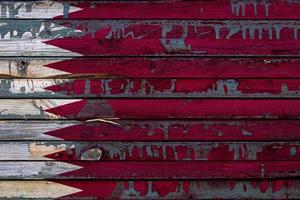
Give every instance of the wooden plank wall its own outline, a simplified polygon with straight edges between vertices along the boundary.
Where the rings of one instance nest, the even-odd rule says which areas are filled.
[[[125,1],[63,1],[40,0],[36,1],[0,1],[0,199],[234,199],[299,199],[300,193],[300,2],[296,0],[271,0]]]

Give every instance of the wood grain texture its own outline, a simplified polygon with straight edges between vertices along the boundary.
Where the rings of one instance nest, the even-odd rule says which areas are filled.
[[[182,57],[156,57],[152,58],[142,57],[137,58],[133,57],[124,57],[116,58],[112,57],[94,58],[37,58],[21,57],[19,58],[0,58],[0,77],[5,78],[83,78],[119,77],[136,78],[208,78],[212,79],[255,78],[300,78],[300,69],[299,71],[300,60],[296,58],[204,58],[200,57],[196,58]]]
[[[300,80],[296,79],[127,79],[124,78],[120,79],[33,79],[0,79],[0,98],[96,98],[100,97],[107,98],[296,98],[300,97]]]
[[[0,18],[3,19],[49,19],[62,15],[67,15],[70,13],[75,12],[81,10],[81,8],[70,5],[62,1],[49,0],[41,0],[33,1],[35,0],[23,1],[14,1],[16,0],[10,1],[4,0],[0,2]]]
[[[93,120],[136,119],[152,119],[159,120],[170,119],[299,119],[300,111],[300,99],[208,99],[87,99],[83,100],[79,99],[0,99],[0,119],[68,119]]]
[[[0,1],[0,199],[73,199],[237,199],[298,199],[300,184],[300,90],[300,47],[299,37],[300,23],[300,1],[288,0],[270,1],[266,0],[154,1],[90,1],[68,0],[8,1]]]
[[[65,180],[47,181],[0,181],[0,186],[4,189],[0,191],[0,197],[5,197],[21,199],[36,199],[43,200],[57,198],[67,200],[68,199],[80,200],[86,197],[97,199],[170,199],[176,200],[193,199],[214,199],[218,198],[225,199],[233,199],[237,198],[246,199],[296,199],[300,196],[299,187],[299,181],[294,179],[270,180],[254,180],[250,181],[232,180],[209,180],[185,181],[175,180],[146,180],[112,181],[81,181],[77,180],[69,181]]]
[[[187,180],[194,179],[238,179],[242,180],[249,179],[267,179],[290,178],[295,178],[299,177],[300,169],[300,161],[226,161],[163,161],[130,161],[126,162],[122,161],[100,161],[96,162],[80,161],[71,161],[67,162],[57,161],[4,161],[0,163],[0,179],[31,179],[35,180],[48,179],[85,179],[102,179],[106,180],[133,179],[183,179]]]
[[[200,120],[196,121],[190,120],[191,121],[166,120],[162,121],[156,120],[152,121],[134,120],[112,120],[115,122],[107,121],[82,122],[65,120],[56,121],[52,120],[6,120],[0,122],[0,141],[16,140],[21,141],[27,140],[34,141],[68,140],[75,141],[129,141],[127,142],[137,141],[213,141],[295,141],[300,140],[300,121],[296,120],[256,120],[246,121],[226,120],[208,121]]]
[[[211,20],[207,21],[199,20],[93,20],[73,20],[69,21],[65,20],[52,20],[48,21],[36,20],[4,20],[0,27],[1,42],[0,45],[0,54],[3,56],[80,56],[84,55],[89,56],[155,56],[184,55],[191,56],[270,56],[299,56],[300,52],[299,47],[299,22],[295,20],[277,20],[273,21],[261,20]]]
[[[65,196],[74,194],[80,192],[81,192],[81,190],[73,187],[67,186],[66,184],[62,184],[49,181],[7,181],[1,180],[0,183],[1,190],[0,193],[0,198],[5,199],[40,199],[44,200],[55,199]]]
[[[0,161],[25,161],[48,160],[50,159],[64,161],[84,160],[89,161],[177,161],[248,161],[264,161],[268,160],[273,161],[299,161],[300,142],[296,142],[292,141],[288,142],[203,142],[125,142],[84,142],[62,141],[45,141],[31,142],[0,142]]]
[[[297,1],[284,0],[270,1],[260,1],[256,0],[252,1],[240,0],[231,1],[229,0],[219,1],[215,0],[207,1],[203,0],[197,1],[138,1],[132,2],[120,1],[116,2],[102,1],[65,1],[43,1],[3,1],[0,5],[2,9],[1,18],[19,19],[26,18],[39,18],[50,19],[56,16],[60,18],[77,19],[138,19],[225,19],[299,19],[299,15],[300,7]]]

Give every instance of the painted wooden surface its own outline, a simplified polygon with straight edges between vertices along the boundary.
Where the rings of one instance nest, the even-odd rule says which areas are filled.
[[[267,78],[285,79],[292,78],[300,78],[300,72],[299,68],[300,62],[299,58],[222,58],[218,57],[214,58],[174,57],[156,57],[152,58],[144,57],[116,57],[86,58],[87,57],[73,59],[69,58],[30,58],[26,57],[12,58],[0,58],[0,77],[5,78],[90,78],[118,77],[123,78],[187,78],[231,79],[248,78],[258,78],[262,79]]]
[[[66,1],[52,2],[40,0],[38,1],[5,1],[1,2],[1,18],[9,18],[13,19],[18,18],[42,18],[47,19],[55,17],[59,18],[78,19],[137,19],[188,19],[234,19],[238,18],[247,19],[299,19],[300,6],[298,1],[288,0],[266,1],[268,0],[253,0],[249,1],[245,0],[225,0],[219,1],[215,0],[207,1],[203,0],[195,1],[132,1],[134,2],[122,1],[113,2],[107,1],[71,1],[73,0]]]
[[[6,161],[0,163],[0,178],[13,180],[20,179],[38,180],[45,179],[67,179],[71,180],[76,179],[100,179],[109,180],[148,179],[158,180],[165,179],[180,179],[184,180],[197,179],[238,179],[242,180],[249,179],[267,179],[290,178],[295,178],[299,177],[300,171],[300,161],[225,161],[138,161],[129,161],[131,162],[117,161],[89,162],[85,161],[70,161],[66,162],[60,161]]]
[[[299,199],[300,152],[300,62],[299,58],[300,2],[293,0],[269,1],[265,0],[155,1],[63,1],[40,0],[36,1],[0,1],[0,199],[69,199],[219,199]]]
[[[216,119],[299,119],[300,111],[300,99],[84,99],[86,100],[78,99],[0,99],[0,119],[67,119],[88,120],[107,119],[105,120],[126,119]]]
[[[282,180],[254,180],[250,181],[232,180],[221,180],[223,181],[205,180],[190,181],[182,180],[150,180],[146,181],[142,180],[126,181],[81,181],[77,180],[73,181],[62,180],[50,181],[1,181],[0,186],[4,189],[0,191],[0,197],[42,199],[51,199],[61,197],[58,199],[81,199],[89,195],[99,199],[174,199],[178,200],[189,199],[213,199],[217,198],[228,199],[236,199],[240,198],[253,199],[297,199],[299,196],[299,181],[294,179],[284,179]],[[12,188],[16,188],[15,192]]]
[[[156,142],[121,142],[117,141],[111,142],[92,142],[48,141],[44,142],[40,141],[33,142],[31,141],[21,142],[0,142],[0,161],[29,161],[46,160],[75,161],[77,160],[88,161],[173,161],[244,161],[248,160],[255,161],[262,161],[266,160],[277,161],[281,161],[285,160],[290,161],[296,161],[300,160],[299,152],[300,150],[300,142],[286,141],[288,142],[247,142],[181,142],[177,141],[169,142],[154,141]]]
[[[2,56],[112,56],[167,56],[171,55],[202,56],[210,56],[214,55],[223,56],[299,56],[300,52],[299,47],[299,21],[295,20],[276,20],[272,21],[264,20],[211,20],[207,21],[201,20],[89,20],[51,20],[47,21],[39,20],[3,20],[0,25],[0,33],[1,37],[0,52]]]
[[[157,120],[152,121],[138,120],[102,120],[98,119],[93,121],[82,122],[66,120],[26,120],[22,121],[16,120],[10,120],[0,121],[0,141],[14,140],[23,141],[54,141],[60,140],[77,141],[124,141],[128,142],[137,141],[246,141],[300,141],[300,122],[297,120],[252,120],[248,121],[244,120],[240,121],[234,120],[212,120],[208,121],[200,120],[184,120],[180,121],[176,120],[165,120],[161,121]]]
[[[89,98],[95,98],[99,97],[108,98],[237,98],[294,98],[300,96],[300,79],[130,79],[126,78],[119,79],[113,78],[105,79],[18,79],[0,79],[0,98]]]

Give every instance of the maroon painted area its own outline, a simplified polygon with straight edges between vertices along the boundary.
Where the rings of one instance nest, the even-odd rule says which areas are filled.
[[[298,152],[300,151],[299,143],[292,143],[272,142],[268,143],[226,142],[196,142],[192,143],[176,142],[137,143],[120,143],[73,143],[75,148],[72,148],[45,156],[45,157],[57,160],[66,161],[70,160],[109,161],[118,161],[122,160],[127,161],[178,161],[216,161],[251,160],[264,161],[268,160],[272,161],[295,160],[295,161],[300,160],[300,156]],[[100,155],[100,150],[102,154]]]
[[[70,59],[52,63],[45,66],[60,70],[73,74],[83,74],[113,76],[137,78],[300,78],[300,71],[299,67],[300,63],[300,59],[286,58],[204,58],[186,58],[174,57],[170,58],[90,58],[86,59],[82,58]]]
[[[202,179],[236,179],[269,178],[284,178],[299,177],[300,171],[300,161],[264,161],[260,162],[256,161],[251,162],[247,161],[232,162],[216,161],[157,161],[149,161],[145,162],[137,161],[124,162],[120,161],[90,162],[68,161],[71,163],[82,167],[81,169],[61,174],[54,178],[70,178],[99,179]]]
[[[47,65],[47,67],[64,71],[80,77],[119,77],[108,82],[104,80],[77,80],[45,88],[51,91],[72,95],[92,95],[92,97],[122,97],[127,99],[89,99],[53,108],[45,111],[70,119],[84,120],[91,119],[102,122],[86,122],[45,133],[66,140],[70,144],[75,140],[91,141],[87,143],[80,142],[66,151],[57,152],[46,157],[80,166],[83,168],[53,177],[53,181],[81,189],[81,192],[63,197],[60,199],[162,199],[205,199],[209,197],[215,199],[224,198],[263,199],[267,197],[282,199],[299,197],[299,181],[294,178],[300,177],[299,145],[287,140],[300,140],[300,128],[300,99],[188,99],[188,95],[215,92],[214,95],[257,95],[261,97],[266,94],[284,96],[298,94],[300,81],[291,78],[300,78],[299,60],[292,58],[264,58],[264,56],[300,56],[298,22],[286,19],[300,19],[300,2],[283,0],[273,1],[201,1],[167,1],[71,2],[65,3],[64,12],[68,12],[68,3],[83,9],[63,16],[69,19],[58,24],[68,26],[70,19],[78,19],[69,27],[79,29],[83,32],[73,37],[60,36],[44,43],[92,57],[65,60]],[[257,56],[260,58],[218,58],[197,56]],[[209,149],[204,146],[191,148],[183,141],[191,141],[204,145],[210,143]],[[115,146],[105,147],[96,141],[106,141],[106,145],[111,140]],[[173,99],[152,99],[158,93]],[[93,149],[101,150],[103,154],[96,160]],[[134,141],[146,141],[139,147],[134,146]],[[147,99],[133,99],[141,94],[146,95]],[[176,94],[182,94],[185,99],[174,99]],[[217,119],[213,121],[197,121],[193,119]],[[115,122],[103,122],[102,118]],[[180,145],[171,146],[180,140]],[[250,21],[242,19],[264,19]],[[241,140],[234,143],[227,140]],[[263,145],[263,139],[270,142]],[[81,19],[101,19],[85,21]],[[268,19],[278,19],[282,21],[273,21]],[[163,58],[150,56],[169,56]],[[206,19],[222,19],[216,21]],[[120,79],[128,77],[133,79]]]
[[[270,141],[277,140],[300,140],[300,121],[279,120],[271,121],[269,120],[265,121],[261,120],[241,121],[132,121],[112,120],[119,124],[115,124],[100,122],[96,122],[84,123],[44,133],[45,134],[64,139],[64,140],[91,141],[97,140],[102,141],[173,141],[180,140],[184,141],[211,140],[221,141],[232,140],[240,140],[244,141],[259,140],[266,140]]]
[[[93,31],[89,25],[81,25],[83,30],[84,36],[59,38],[47,41],[44,43],[51,45],[87,56],[117,56],[140,55],[148,56],[149,55],[236,55],[292,55],[296,56],[300,54],[299,43],[299,33],[295,29],[295,22],[286,23],[282,22],[273,23],[266,21],[259,22],[251,21],[242,22],[240,21],[214,21],[208,22],[198,25],[193,21],[188,22],[180,21],[169,22],[153,21],[146,22],[136,21],[128,21],[126,22],[113,22],[107,24],[103,24],[100,28],[95,27]],[[264,29],[261,27],[269,27]],[[276,27],[279,26],[280,30]]]
[[[227,96],[231,97],[238,96],[250,97],[254,96],[259,97],[269,96],[267,97],[280,96],[293,96],[298,95],[300,87],[300,80],[296,79],[292,80],[293,79],[102,79],[100,80],[73,80],[60,84],[47,87],[45,89],[58,93],[75,96],[100,97],[124,97],[128,98],[135,97],[185,97],[189,96],[194,97],[210,97]]]
[[[53,114],[71,119],[109,118],[132,119],[210,119],[214,118],[223,119],[245,119],[249,118],[256,119],[295,119],[299,118],[300,112],[300,100],[295,99],[289,100],[272,100],[268,99],[264,100],[260,99],[253,100],[245,99],[181,99],[121,99],[111,99],[109,100],[83,100],[73,103],[45,110],[45,111]]]
[[[55,182],[84,190],[58,199],[79,199],[83,197],[88,197],[100,199],[105,199],[112,198],[110,199],[128,198],[141,199],[145,198],[166,199],[201,199],[211,197],[223,199],[224,198],[235,198],[237,195],[241,198],[256,198],[268,196],[272,196],[281,199],[297,197],[298,193],[299,181],[290,179],[276,180],[267,180],[238,181],[240,180],[203,180],[193,181],[159,180],[151,180],[145,181],[141,180],[129,181],[80,181],[76,180],[72,181],[63,180],[55,180]]]
[[[226,19],[237,19],[239,18],[246,19],[299,19],[300,5],[295,1],[280,0],[274,1],[258,1],[255,3],[239,0],[235,1],[225,0],[220,1],[216,0],[205,1],[205,0],[199,1],[142,1],[128,2],[124,1],[116,2],[98,2],[70,3],[74,6],[79,7],[83,10],[68,14],[68,18],[91,19],[150,19]],[[57,18],[63,18],[61,16]]]

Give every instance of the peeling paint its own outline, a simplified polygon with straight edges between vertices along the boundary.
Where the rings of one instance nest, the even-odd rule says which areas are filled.
[[[254,16],[256,16],[258,15],[258,11],[257,7],[260,6],[264,7],[264,14],[267,18],[269,15],[269,9],[272,4],[270,0],[231,0],[231,4],[232,14],[236,16],[245,16],[246,14],[246,8],[252,6]],[[249,10],[248,8],[247,10]]]
[[[147,181],[146,186],[146,192],[136,189],[141,186],[139,181],[119,182],[116,186],[112,193],[112,197],[119,197],[122,199],[190,199],[213,199],[220,198],[231,199],[239,197],[250,199],[255,198],[271,199],[278,198],[284,198],[288,193],[295,197],[299,194],[298,190],[285,181],[267,181],[264,183],[264,181],[219,181],[217,182],[212,180],[210,181],[177,181],[177,187],[173,189],[173,187],[165,190],[157,191],[159,190],[153,191],[153,185],[159,184],[155,181]],[[275,185],[280,187],[274,190]],[[261,188],[261,184],[265,184],[265,186]],[[160,193],[163,192],[164,194]]]

